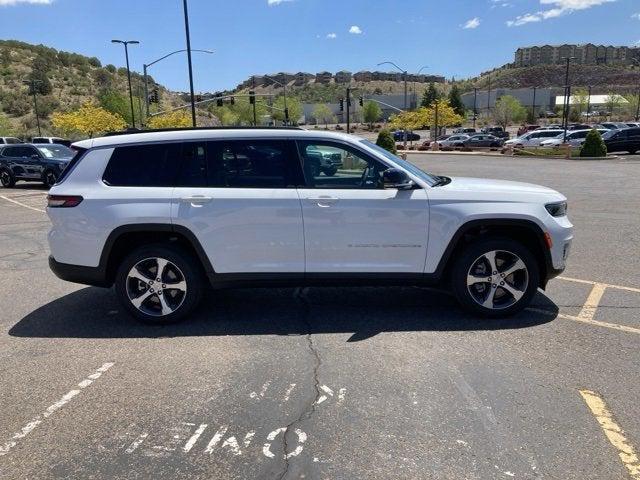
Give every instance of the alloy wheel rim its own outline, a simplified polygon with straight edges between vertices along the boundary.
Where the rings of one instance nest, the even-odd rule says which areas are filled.
[[[10,182],[10,178],[8,173],[6,172],[0,172],[0,180],[2,184],[3,185],[5,186],[9,184]]]
[[[491,310],[499,310],[509,308],[518,302],[525,295],[529,282],[529,272],[523,260],[517,255],[511,252],[503,250],[492,250],[478,257],[471,265],[468,271],[466,280],[468,293],[478,305]]]
[[[56,180],[55,175],[52,173],[48,173],[46,177],[47,184],[48,186],[52,186],[55,184]]]
[[[166,259],[159,257],[149,257],[138,262],[130,269],[126,279],[126,289],[129,300],[136,309],[149,316],[161,317],[169,315],[179,309],[184,302],[187,291],[187,284],[183,272],[173,263]]]

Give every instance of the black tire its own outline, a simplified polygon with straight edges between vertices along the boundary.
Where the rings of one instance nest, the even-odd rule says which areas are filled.
[[[47,170],[43,173],[43,176],[42,180],[45,186],[49,188],[53,187],[57,181],[58,176],[57,176],[55,172],[51,170]]]
[[[2,168],[4,169],[0,169],[0,185],[5,188],[11,188],[16,185],[15,184],[15,179],[11,172],[9,170]]]
[[[323,173],[327,176],[334,176],[337,172],[338,171],[337,167],[331,167],[329,168],[325,168],[323,169]]]
[[[115,289],[120,302],[133,317],[144,323],[158,325],[165,325],[178,322],[184,319],[196,309],[201,299],[206,278],[198,261],[191,255],[180,248],[163,244],[152,244],[147,246],[140,247],[135,250],[123,260],[118,269],[115,282]],[[174,311],[166,315],[156,314],[149,314],[134,306],[129,297],[132,279],[127,277],[132,268],[143,260],[155,257],[165,259],[175,265],[180,271],[186,285],[186,291],[183,296],[179,298]],[[153,304],[159,304],[157,295],[149,300]],[[166,299],[168,293],[164,289]],[[166,282],[162,278],[161,283]]]
[[[637,152],[637,150],[633,149],[634,150],[630,150],[627,152],[631,155],[635,155]]]
[[[485,317],[495,318],[510,316],[527,307],[536,293],[539,283],[539,268],[536,260],[528,248],[518,242],[508,238],[492,237],[474,242],[465,247],[456,259],[451,272],[452,289],[462,308],[471,313]],[[471,287],[467,287],[467,278],[471,269],[482,256],[493,251],[499,251],[496,261],[498,276],[486,275],[491,278],[498,279],[495,283],[485,282],[479,282]],[[526,273],[521,270],[505,278],[500,278],[501,271],[507,271],[513,263],[505,263],[512,258],[509,254],[514,255],[521,260],[526,268]],[[508,304],[516,298],[499,285],[506,283],[513,288],[516,283],[521,283],[521,288],[514,288],[524,293],[514,304]],[[492,301],[494,308],[487,308],[479,303],[484,297],[485,301],[491,293],[491,288],[495,288],[494,295],[498,302]],[[500,303],[499,295],[501,295],[502,305]],[[476,273],[478,277],[485,275]],[[504,262],[498,266],[498,261]],[[526,277],[526,287],[523,284]],[[471,289],[475,292],[472,296]]]

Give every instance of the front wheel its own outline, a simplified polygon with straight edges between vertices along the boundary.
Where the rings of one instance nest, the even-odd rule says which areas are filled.
[[[323,173],[327,176],[333,176],[337,173],[338,169],[337,167],[328,167],[323,169]]]
[[[123,261],[117,273],[115,285],[117,294],[121,303],[135,318],[145,323],[156,324],[170,324],[184,319],[197,307],[202,294],[204,278],[198,265],[193,257],[181,249],[175,247],[158,244],[138,248]]]
[[[512,315],[524,309],[531,301],[537,290],[539,283],[539,270],[537,262],[529,250],[520,243],[506,238],[493,238],[479,241],[468,245],[457,259],[452,272],[452,285],[456,298],[465,310],[488,317],[502,317]]]
[[[43,184],[49,188],[53,187],[57,181],[57,176],[54,171],[48,170],[44,173],[43,178]]]
[[[0,172],[0,185],[5,188],[10,188],[14,186],[15,184],[15,180],[11,173],[7,170],[5,169],[1,169]]]

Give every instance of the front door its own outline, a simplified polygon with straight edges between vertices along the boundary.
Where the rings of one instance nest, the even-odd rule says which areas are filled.
[[[182,168],[173,194],[172,219],[174,224],[186,227],[198,238],[216,273],[304,273],[304,241],[301,204],[295,187],[302,182],[302,172],[294,143],[284,140],[238,140],[185,143],[183,147]]]
[[[428,234],[428,203],[426,193],[422,188],[411,190],[383,189],[381,173],[389,167],[384,163],[349,145],[330,141],[304,141],[298,143],[307,182],[305,188],[298,189],[303,208],[307,273],[423,273],[425,263]],[[314,165],[327,159],[338,159],[336,172],[318,172]]]

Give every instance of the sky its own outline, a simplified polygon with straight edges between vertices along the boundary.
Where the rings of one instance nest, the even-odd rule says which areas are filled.
[[[640,46],[640,0],[189,0],[192,49],[214,49],[214,54],[194,53],[195,90],[203,92],[230,89],[251,75],[281,71],[298,72],[380,70],[393,67],[376,67],[379,62],[392,61],[411,73],[424,67],[423,72],[458,78],[470,77],[512,61],[516,47],[536,44],[587,43]],[[97,57],[105,64],[124,65],[124,47],[110,43],[111,39],[139,40],[142,44],[130,47],[131,68],[142,72],[142,66],[172,51],[185,48],[182,0],[0,0],[0,36]],[[189,89],[185,54],[178,54],[151,67],[149,73],[160,83],[174,90],[183,91]]]

